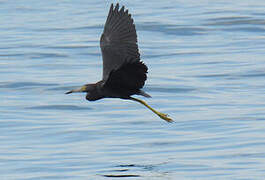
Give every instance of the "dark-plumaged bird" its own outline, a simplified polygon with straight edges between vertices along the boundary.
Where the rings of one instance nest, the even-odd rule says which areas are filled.
[[[100,46],[103,58],[103,76],[102,80],[94,84],[88,84],[84,85],[80,88],[69,91],[66,94],[77,92],[83,92],[87,93],[86,98],[89,101],[95,101],[104,98],[118,98],[135,101],[140,103],[147,107],[161,118],[169,122],[173,121],[168,115],[157,111],[151,107],[145,102],[142,100],[132,97],[132,95],[141,95],[145,97],[152,97],[141,89],[144,85],[147,78],[147,66],[141,61],[137,43],[137,36],[135,26],[132,18],[123,5],[120,9],[118,4],[114,7],[112,3],[109,12],[100,41]]]

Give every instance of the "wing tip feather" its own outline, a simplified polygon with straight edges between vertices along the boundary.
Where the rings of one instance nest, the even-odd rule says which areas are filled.
[[[119,3],[117,3],[114,9],[114,12],[118,12],[119,8]]]
[[[124,11],[125,7],[123,5],[121,9],[120,8],[120,13],[124,13]]]

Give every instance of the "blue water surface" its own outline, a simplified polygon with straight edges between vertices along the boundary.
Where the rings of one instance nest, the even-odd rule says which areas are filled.
[[[120,5],[125,5],[133,16],[137,31],[141,58],[149,67],[148,79],[143,89],[154,97],[146,100],[151,106],[171,116],[175,122],[170,124],[162,120],[150,111],[138,103],[117,99],[105,99],[94,102],[85,101],[85,94],[64,95],[66,91],[89,82],[93,83],[101,79],[102,71],[102,63],[99,41],[111,1],[94,1],[78,0],[74,1],[48,0],[44,1],[20,0],[18,1],[0,1],[0,159],[0,180],[105,179],[219,179],[264,179],[265,169],[265,53],[265,3],[261,1],[226,1],[222,0],[210,1],[203,0],[195,1],[190,0],[142,1],[120,1]]]

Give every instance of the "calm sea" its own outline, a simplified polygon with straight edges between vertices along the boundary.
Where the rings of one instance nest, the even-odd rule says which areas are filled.
[[[194,179],[232,179],[236,180],[255,179],[264,179],[265,168],[265,1],[188,0],[144,1],[120,1],[120,5],[125,5],[134,18],[137,29],[141,58],[149,67],[148,79],[144,90],[154,98],[144,100],[161,112],[168,113],[176,122],[171,124],[162,120],[140,104],[120,99],[107,99],[91,102],[85,101],[85,94],[64,95],[66,91],[81,85],[95,82],[101,79],[102,71],[102,64],[99,40],[111,1],[65,0],[48,0],[44,1],[24,0],[9,1],[0,0],[0,168],[0,180],[48,180],[69,179],[73,180],[102,179],[173,179],[189,180]]]

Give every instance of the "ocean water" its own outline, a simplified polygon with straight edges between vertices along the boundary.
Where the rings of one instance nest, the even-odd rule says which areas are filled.
[[[261,1],[226,1],[222,0],[212,1],[171,0],[161,1],[120,1],[120,5],[125,5],[134,18],[137,30],[141,58],[149,67],[148,79],[143,89],[154,98],[146,99],[142,98],[159,111],[167,113],[174,119],[174,123],[166,123],[140,104],[120,99],[105,99],[94,102],[85,101],[85,94],[64,95],[65,92],[75,87],[100,80],[102,72],[102,62],[99,41],[111,1],[87,1],[83,0],[71,1],[44,1],[20,0],[18,1],[0,1],[0,168],[0,179],[4,180],[103,179],[216,179],[264,179],[265,169],[265,35],[265,3]]]

